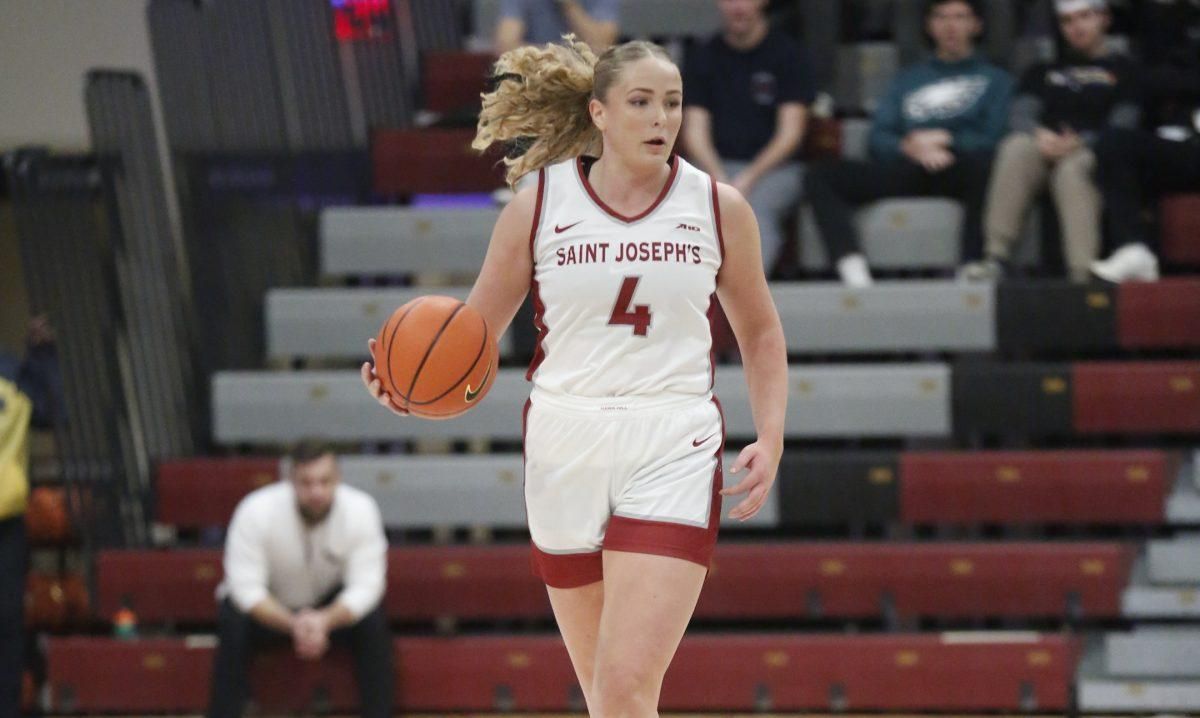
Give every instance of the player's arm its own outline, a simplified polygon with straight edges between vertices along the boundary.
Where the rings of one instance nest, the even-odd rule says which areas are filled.
[[[749,204],[735,188],[718,183],[718,197],[725,254],[717,279],[717,293],[737,340],[743,363],[757,436],[757,441],[743,450],[729,473],[734,474],[745,468],[750,469],[738,484],[722,491],[722,495],[749,494],[728,513],[733,518],[748,519],[761,508],[776,477],[783,446],[783,434],[788,392],[788,377],[786,343],[779,317],[762,268],[758,225]]]
[[[538,188],[534,186],[519,191],[514,198],[502,211],[495,225],[483,266],[466,303],[481,314],[498,341],[502,338],[529,290],[532,265],[530,238],[537,202]],[[360,368],[361,379],[368,391],[377,402],[394,413],[401,415],[408,413],[398,409],[383,389],[371,363],[366,361]],[[368,349],[374,354],[375,339],[368,339]]]
[[[533,266],[530,245],[539,187],[535,184],[518,192],[514,198],[502,211],[495,225],[484,262],[466,303],[482,315],[498,340],[504,335],[529,290]]]

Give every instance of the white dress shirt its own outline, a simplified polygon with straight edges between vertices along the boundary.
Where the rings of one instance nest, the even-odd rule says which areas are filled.
[[[241,611],[248,612],[269,595],[291,610],[314,607],[339,586],[343,587],[335,600],[347,608],[357,620],[377,606],[384,592],[387,560],[387,542],[379,509],[373,498],[359,489],[339,484],[329,514],[319,523],[309,527],[300,514],[292,484],[286,480],[257,489],[242,500],[235,511],[227,535],[224,558],[224,580],[217,590],[218,600],[228,596]]]

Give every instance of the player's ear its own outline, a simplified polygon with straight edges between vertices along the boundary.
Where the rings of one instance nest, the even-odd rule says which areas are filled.
[[[595,97],[589,100],[588,110],[593,122],[599,131],[603,132],[606,128],[606,109],[603,103]]]

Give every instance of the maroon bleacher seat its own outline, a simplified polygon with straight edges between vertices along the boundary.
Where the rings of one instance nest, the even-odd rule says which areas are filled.
[[[1058,711],[1065,710],[1080,650],[1076,640],[1062,635],[1017,634],[863,635],[745,634],[691,634],[685,636],[664,682],[660,705],[668,711],[758,710],[909,710]],[[517,636],[396,639],[396,708],[403,711],[560,711],[579,707],[576,681],[561,640],[555,635]],[[209,687],[213,647],[210,640],[158,639],[125,642],[108,638],[49,638],[46,651],[51,710],[62,713],[89,712],[192,713],[204,710]],[[348,713],[356,701],[351,672],[343,654],[331,660],[304,665],[285,653],[262,655],[251,676],[252,696],[262,707],[310,711],[315,696],[322,695],[325,709]]]
[[[1200,265],[1200,193],[1170,195],[1163,198],[1160,204],[1160,226],[1163,256],[1167,263],[1193,266]]]
[[[52,711],[63,713],[123,712],[128,713],[193,713],[205,711],[208,701],[215,641],[207,637],[190,638],[153,638],[131,641],[86,637],[56,637],[46,642],[47,680]],[[260,707],[285,712],[312,712],[319,702],[323,708],[348,713],[357,703],[349,653],[336,648],[328,659],[318,663],[303,661],[286,651],[265,652],[255,657],[251,671],[252,700]]]
[[[1107,543],[1020,543],[885,543],[728,544],[717,548],[712,572],[700,598],[695,615],[705,618],[776,618],[809,615],[824,617],[867,617],[880,615],[888,601],[900,618],[925,616],[947,618],[1064,616],[1070,598],[1077,600],[1083,615],[1116,617],[1120,612],[1120,595],[1127,582],[1131,558],[1128,547]]]
[[[222,552],[218,549],[198,549],[194,550],[156,550],[100,551],[95,559],[96,590],[96,610],[102,620],[110,620],[125,602],[144,623],[178,622],[183,623],[210,623],[216,620],[215,590],[223,575]]]
[[[475,129],[395,129],[379,128],[371,132],[371,159],[373,170],[373,187],[376,193],[387,195],[407,195],[425,193],[455,193],[488,192],[503,186],[504,169],[494,154],[481,155],[470,147]]]
[[[481,105],[480,94],[486,90],[491,68],[496,58],[492,53],[476,53],[457,50],[428,50],[423,53],[422,82],[424,108],[439,113],[458,111],[468,109],[478,114]]]
[[[1156,524],[1164,520],[1165,500],[1173,479],[1172,456],[1160,451],[993,451],[985,452],[910,452],[901,455],[901,521],[910,524],[1017,524],[1040,523],[1069,524]]]
[[[205,708],[207,704],[213,651],[209,645],[191,645],[183,639],[148,639],[129,641],[87,637],[56,637],[46,641],[45,650],[50,710],[59,713],[120,712],[135,713],[192,713]]]
[[[389,559],[388,588],[385,600],[388,614],[401,620],[427,621],[443,617],[463,619],[482,618],[543,618],[552,615],[544,586],[532,576],[530,568],[530,549],[525,545],[499,546],[438,546],[391,549]]]
[[[1200,347],[1200,279],[1186,278],[1167,279],[1154,282],[1127,282],[1120,285],[1118,290],[1117,333],[1121,346],[1128,349]]]
[[[577,682],[565,648],[556,635],[444,638],[405,638],[397,641],[398,703],[408,710],[436,711],[517,709],[546,711],[567,708]]]
[[[1129,550],[1120,544],[984,543],[838,543],[733,543],[719,545],[695,615],[702,619],[775,619],[816,615],[824,617],[871,617],[881,615],[888,601],[899,616],[968,617],[1044,617],[1065,615],[1069,596],[1077,597],[1080,611],[1089,616],[1116,616],[1129,569]],[[549,619],[551,615],[544,588],[530,573],[526,545],[466,547],[392,548],[389,557],[389,588],[385,602],[390,619],[425,623],[438,618],[477,619]],[[220,578],[219,551],[104,551],[97,560],[98,608],[102,616],[112,616],[125,597],[143,622],[205,623],[215,620],[213,590]]]
[[[1073,365],[1073,411],[1075,430],[1082,433],[1176,433],[1200,431],[1200,362],[1086,362]]]
[[[847,636],[779,634],[774,635],[715,636],[693,634],[685,637],[663,685],[662,706],[674,710],[746,710],[753,705],[780,710],[1014,710],[1020,707],[1024,685],[1039,709],[1056,710],[1067,705],[1079,648],[1071,638],[1030,635],[1006,644],[1003,639],[979,635],[976,642],[953,634],[931,635]]]
[[[155,487],[157,502],[157,520],[162,523],[184,528],[227,525],[237,504],[246,494],[277,479],[279,461],[275,458],[200,458],[169,461],[159,464]]]

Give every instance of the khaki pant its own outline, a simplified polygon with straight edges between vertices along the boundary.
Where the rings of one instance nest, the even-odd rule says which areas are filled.
[[[1076,281],[1085,281],[1089,273],[1089,266],[1097,257],[1100,245],[1101,195],[1093,179],[1096,158],[1090,148],[1084,147],[1057,161],[1046,160],[1040,152],[1032,134],[1012,133],[1002,142],[997,154],[987,198],[984,229],[987,255],[1008,260],[1018,239],[1034,197],[1048,185],[1058,212],[1064,245],[1064,255],[1070,277]]]

